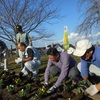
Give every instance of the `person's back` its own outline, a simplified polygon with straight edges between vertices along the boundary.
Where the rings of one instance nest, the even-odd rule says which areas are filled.
[[[95,55],[95,59],[97,59],[96,64],[94,61],[94,65],[98,66],[100,69],[100,63],[99,65],[100,61],[100,46],[95,46],[95,52],[94,50]]]
[[[34,59],[36,59],[40,60],[40,52],[34,47],[33,46],[34,55]]]
[[[24,43],[28,46],[29,44],[28,36],[27,33],[21,32],[23,33],[17,33],[16,37],[17,41],[17,43],[23,42]]]
[[[65,55],[66,56],[68,60],[69,64],[70,69],[71,68],[76,66],[77,64],[77,63],[74,58],[73,59],[71,55],[70,55],[65,51],[63,52],[61,52],[60,55],[61,56],[60,59],[63,60],[64,60]]]
[[[40,60],[40,53],[35,47],[31,46],[27,46],[26,51],[25,49],[25,53],[29,47],[30,48],[33,50],[34,54],[33,60]]]

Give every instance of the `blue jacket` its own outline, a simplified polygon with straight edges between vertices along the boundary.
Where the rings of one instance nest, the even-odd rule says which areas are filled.
[[[94,48],[96,49],[95,50],[92,56],[92,57],[91,61],[86,61],[82,59],[81,60],[81,75],[84,76],[88,76],[89,72],[89,65],[92,64],[100,68],[100,47],[98,46]]]

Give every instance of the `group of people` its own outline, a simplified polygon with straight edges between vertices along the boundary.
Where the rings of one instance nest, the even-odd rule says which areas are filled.
[[[100,53],[100,47],[92,45],[92,44],[89,40],[85,39],[78,41],[75,45],[75,50],[73,50],[73,55],[80,57],[80,63],[77,63],[73,57],[65,51],[61,52],[60,52],[54,47],[49,48],[47,52],[48,60],[47,66],[44,73],[44,86],[47,86],[49,83],[49,78],[50,74],[54,75],[59,75],[57,81],[48,89],[47,93],[52,93],[56,91],[56,90],[62,83],[65,78],[68,77],[72,80],[77,84],[78,81],[81,80],[85,83],[88,83],[87,82],[87,80],[92,76],[90,75],[100,76],[100,56],[99,51]],[[31,45],[29,43],[28,35],[22,31],[22,27],[19,25],[16,26],[17,32],[16,38],[17,42],[17,45],[19,53],[19,58],[15,59],[15,61],[16,63],[21,65],[22,71],[21,69],[21,74],[25,76],[30,72],[36,77],[38,75],[39,71],[39,66],[41,65],[40,54],[38,50]],[[0,39],[0,59],[3,55],[7,57],[4,60],[4,70],[8,70],[7,66],[8,50],[6,44],[2,41]],[[100,89],[100,83],[95,84],[95,83],[90,86],[90,87],[86,87],[86,92],[92,95],[96,94]],[[87,84],[83,84],[85,85]]]
[[[44,74],[45,80],[45,85],[48,85],[48,81],[50,73],[54,74],[52,75],[57,75],[55,74],[59,73],[59,76],[57,80],[53,86],[46,92],[48,92],[50,93],[55,91],[57,87],[59,87],[60,86],[62,82],[65,77],[69,77],[72,80],[77,83],[78,81],[82,80],[84,83],[85,90],[88,94],[93,95],[94,95],[100,91],[100,56],[99,51],[100,53],[100,47],[98,46],[96,46],[92,45],[92,44],[89,40],[85,39],[78,41],[75,46],[75,49],[73,51],[73,55],[79,57],[80,57],[80,61],[78,64],[66,51],[62,52],[58,52],[56,48],[50,48],[47,52],[47,54],[49,58],[46,70],[45,71],[45,76]],[[98,84],[97,81],[94,79],[92,79],[93,74],[94,75],[96,79],[96,76],[98,76],[99,78]],[[90,87],[88,84],[88,79],[91,83],[92,81],[92,85]]]
[[[31,72],[33,75],[34,76],[36,76],[38,74],[39,70],[38,71],[38,66],[40,66],[41,62],[40,58],[40,54],[38,50],[32,46],[31,41],[30,43],[30,39],[27,33],[24,33],[22,29],[22,26],[18,25],[16,27],[16,35],[17,45],[19,57],[16,59],[15,58],[15,62],[18,64],[20,64],[21,68],[22,68],[21,73],[24,76]],[[3,56],[4,58],[4,70],[7,71],[8,71],[8,56],[9,54],[8,49],[6,45],[3,41],[0,40],[0,60]],[[0,63],[1,65],[1,60]]]
[[[89,77],[93,76],[91,75],[100,76],[100,64],[99,66],[100,60],[100,56],[99,52],[100,48],[98,45],[97,47],[93,45],[92,44],[89,40],[85,39],[84,39],[82,40],[81,40],[76,43],[75,50],[73,51],[73,55],[76,55],[74,56],[80,57],[80,61],[78,64],[66,51],[59,53],[61,52],[58,52],[56,48],[50,48],[47,52],[47,54],[49,58],[46,70],[45,71],[45,84],[48,84],[48,81],[50,73],[52,73],[54,75],[58,73],[60,73],[58,78],[54,85],[50,88],[48,92],[50,93],[55,91],[57,87],[59,87],[63,80],[66,76],[70,78],[72,80],[77,84],[78,81],[82,80],[84,83],[85,91],[91,95],[93,95],[97,93],[100,89],[100,83],[97,83],[97,85],[95,81],[89,88],[88,81],[88,80],[92,82],[93,82],[94,78],[93,80]]]

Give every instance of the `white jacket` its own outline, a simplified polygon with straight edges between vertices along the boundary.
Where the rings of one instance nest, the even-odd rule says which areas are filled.
[[[25,57],[27,58],[28,57],[27,50],[28,48],[32,49],[34,53],[33,58],[33,60],[40,60],[40,55],[39,51],[35,48],[31,46],[27,46],[26,50],[25,51]]]

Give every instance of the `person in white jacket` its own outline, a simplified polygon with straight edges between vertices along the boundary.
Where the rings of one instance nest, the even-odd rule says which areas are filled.
[[[6,45],[3,41],[0,40],[0,66],[2,66],[1,59],[4,58],[4,65],[3,63],[4,67],[4,70],[7,71],[8,71],[8,67],[7,69],[8,65],[8,49]]]
[[[26,44],[24,43],[19,43],[18,46],[20,50],[20,51],[24,52],[24,58],[19,58],[15,59],[15,62],[18,63],[23,62],[24,63],[24,67],[21,72],[21,74],[22,72],[25,77],[29,72],[31,72],[33,73],[33,76],[37,76],[39,71],[39,68],[37,67],[39,67],[41,63],[40,59],[40,55],[39,51],[35,48],[31,46],[26,46]]]

